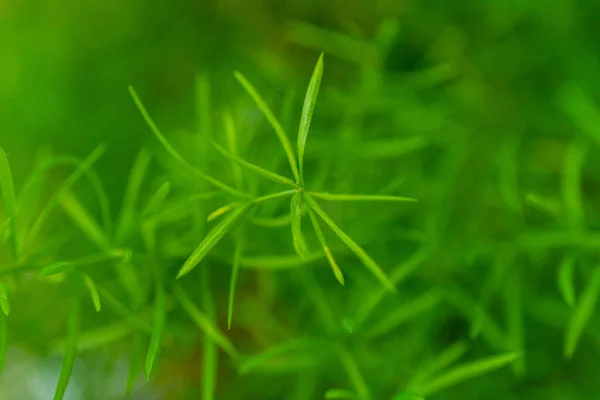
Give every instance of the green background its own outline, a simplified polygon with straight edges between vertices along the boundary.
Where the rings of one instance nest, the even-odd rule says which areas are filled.
[[[218,244],[202,266],[179,282],[209,315],[205,296],[208,286],[216,323],[246,357],[301,338],[311,338],[245,375],[220,351],[216,399],[319,399],[332,387],[358,392],[358,398],[395,399],[456,343],[466,353],[453,366],[508,352],[519,352],[519,361],[428,395],[426,399],[593,399],[600,394],[599,323],[595,306],[600,242],[600,31],[597,26],[600,3],[583,0],[446,2],[364,0],[115,2],[3,1],[0,5],[0,145],[7,152],[18,196],[29,176],[43,161],[64,153],[83,159],[102,143],[107,150],[94,166],[111,207],[101,227],[112,238],[132,166],[142,147],[153,155],[135,209],[140,212],[163,181],[172,183],[165,208],[214,188],[184,171],[166,155],[140,116],[126,88],[132,84],[164,134],[190,163],[233,186],[230,164],[209,145],[208,137],[224,144],[221,114],[227,108],[235,118],[242,158],[290,177],[280,143],[254,103],[232,76],[239,69],[263,95],[294,144],[303,99],[318,53],[325,52],[324,76],[307,144],[306,175],[313,191],[390,194],[418,198],[418,204],[322,203],[328,214],[392,276],[398,276],[398,294],[384,296],[361,325],[349,330],[362,306],[381,291],[380,285],[337,237],[321,224],[347,281],[343,288],[334,280],[324,257],[282,269],[258,266],[260,257],[293,256],[290,227],[268,228],[247,223]],[[10,348],[0,381],[0,399],[51,399],[60,368],[61,352],[56,346],[65,336],[69,295],[59,283],[28,274],[1,273],[13,308],[7,320]],[[191,201],[160,226],[158,255],[147,254],[137,226],[126,241],[110,245],[133,249],[133,277],[143,292],[137,300],[114,265],[89,271],[92,278],[151,324],[153,275],[148,264],[161,264],[169,281],[215,222],[205,223],[206,215],[233,199],[220,195],[205,201]],[[104,305],[97,315],[87,296],[82,296],[82,332],[100,330],[98,343],[79,352],[66,399],[124,399],[131,350],[138,339],[146,350],[149,336],[134,329],[115,339],[101,329],[123,320]],[[206,377],[201,362],[207,348],[202,335],[169,294],[166,336],[150,383],[140,374],[132,398],[200,399]],[[98,253],[94,244],[57,206],[35,244],[36,263],[41,266]],[[22,231],[74,168],[62,165],[49,171],[39,189],[20,201]],[[247,267],[240,276],[232,331],[226,329],[227,299],[235,234],[247,238]],[[103,217],[93,186],[83,178],[72,189],[95,220]],[[342,356],[329,355],[334,342],[350,354],[368,389],[366,395]],[[249,189],[261,195],[275,192],[278,187],[244,171]],[[583,319],[583,333],[570,360],[563,351],[567,337]],[[258,217],[286,215],[290,205],[280,201],[259,208]],[[0,270],[14,266],[7,234],[0,238]],[[371,332],[395,314],[399,321],[380,334]],[[311,249],[319,248],[306,217],[304,227]],[[453,367],[447,366],[432,374],[437,377]],[[6,210],[0,207],[0,223],[6,219]]]

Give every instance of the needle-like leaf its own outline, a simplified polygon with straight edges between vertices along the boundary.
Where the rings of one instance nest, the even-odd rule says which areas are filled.
[[[240,166],[246,169],[264,177],[265,178],[273,181],[278,183],[288,185],[294,187],[298,186],[291,180],[285,177],[270,171],[251,163],[244,160],[237,156],[232,154],[215,142],[213,140],[212,145],[224,156],[228,158]]]
[[[74,195],[70,191],[66,191],[59,199],[59,204],[67,214],[81,230],[87,238],[95,244],[100,250],[109,251],[112,247],[109,239],[100,226]]]
[[[289,140],[283,128],[279,122],[275,117],[268,106],[250,82],[239,72],[235,70],[234,75],[236,79],[246,91],[253,99],[261,111],[265,116],[275,131],[283,147],[289,162],[294,177],[298,182],[299,178],[299,173],[294,153]]]
[[[559,267],[558,274],[558,284],[560,293],[562,297],[565,302],[569,307],[573,307],[575,303],[574,270],[575,260],[575,254],[570,254],[564,257]]]
[[[225,235],[231,228],[239,217],[249,208],[250,204],[246,203],[233,210],[216,226],[212,229],[192,254],[186,261],[178,273],[177,278],[180,278],[194,269],[204,258],[210,251]]]
[[[71,305],[68,320],[67,337],[61,370],[54,395],[53,400],[59,400],[63,399],[65,393],[71,376],[77,353],[79,333],[80,317],[80,304],[78,298],[73,298],[71,301]]]
[[[306,142],[316,103],[320,87],[323,71],[323,53],[321,53],[313,72],[305,97],[300,122],[297,141],[298,155],[300,181],[299,182],[302,187],[304,183],[303,165]]]
[[[28,232],[26,243],[27,245],[32,244],[41,230],[44,223],[50,215],[50,214],[61,198],[80,178],[90,170],[92,166],[105,151],[105,146],[101,145],[96,148],[88,157],[81,162],[73,173],[68,177],[54,194],[40,213],[39,215]]]
[[[0,314],[0,373],[2,372],[8,348],[8,334],[7,319],[4,314]]]
[[[416,202],[417,200],[413,198],[404,197],[387,195],[371,195],[349,194],[336,194],[321,192],[307,192],[307,194],[313,197],[318,198],[329,201],[371,201],[394,202]]]
[[[165,308],[166,298],[163,286],[159,283],[157,283],[156,287],[154,303],[154,316],[152,332],[150,343],[146,357],[146,378],[149,379],[161,346],[165,328],[166,313]]]
[[[302,213],[302,198],[303,196],[301,192],[296,192],[292,197],[290,204],[291,225],[291,229],[294,249],[299,256],[303,259],[308,253],[308,249],[304,235],[302,231],[301,225]]]
[[[330,389],[325,392],[324,398],[330,400],[336,399],[339,400],[353,400],[357,399],[357,396],[352,392],[348,390],[336,388],[332,389]]]
[[[101,302],[99,294],[96,286],[93,280],[86,274],[82,274],[82,278],[91,298],[96,312],[100,312],[101,310]]]
[[[227,354],[233,358],[238,358],[238,353],[234,346],[224,333],[200,310],[183,290],[175,284],[174,286],[174,294],[183,309],[197,326],[203,331],[203,333],[213,339]]]
[[[334,232],[346,245],[363,263],[367,268],[380,282],[385,288],[392,292],[396,292],[396,289],[393,283],[381,268],[357,243],[338,227],[335,223],[321,208],[310,196],[306,195],[305,198],[309,206]]]
[[[232,320],[234,308],[235,295],[238,277],[242,259],[243,254],[244,240],[242,235],[239,235],[236,239],[234,254],[233,258],[229,292],[227,321],[228,329],[231,329]]]
[[[226,192],[239,197],[246,198],[250,197],[246,194],[241,192],[218,180],[213,178],[197,168],[194,167],[185,160],[172,146],[166,139],[160,131],[148,113],[133,87],[130,85],[129,90],[130,94],[147,125],[168,153],[180,164],[188,170]]]
[[[9,220],[10,228],[10,234],[13,250],[13,257],[15,261],[19,259],[19,250],[18,235],[16,227],[16,199],[12,174],[6,153],[3,148],[0,147],[0,186],[2,190],[2,196],[5,212]]]
[[[11,306],[8,298],[7,293],[6,287],[3,282],[0,282],[0,308],[5,315],[7,316],[9,315],[11,310]]]
[[[146,149],[142,148],[139,152],[137,157],[134,162],[128,180],[118,221],[116,228],[115,237],[117,243],[122,243],[132,231],[135,224],[135,209],[142,182],[147,171],[151,160],[151,155]]]
[[[455,367],[426,383],[419,392],[425,396],[427,396],[447,388],[461,383],[501,368],[513,362],[519,357],[519,353],[508,353],[484,358],[460,365]]]
[[[338,282],[344,287],[345,282],[343,274],[332,254],[329,248],[322,230],[318,221],[313,211],[309,207],[308,211],[315,233],[321,245],[331,267],[334,275]]]
[[[583,292],[574,310],[567,328],[564,347],[564,353],[567,358],[571,358],[575,351],[581,336],[593,313],[597,301],[600,294],[600,267],[596,267]]]

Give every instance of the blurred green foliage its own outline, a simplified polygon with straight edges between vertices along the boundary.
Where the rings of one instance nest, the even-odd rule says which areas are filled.
[[[580,0],[515,0],[435,2],[364,0],[117,2],[7,2],[0,3],[0,147],[0,187],[0,361],[0,399],[47,399],[66,388],[65,398],[114,399],[288,399],[351,398],[362,399],[592,399],[599,393],[600,322],[595,305],[600,292],[600,157],[600,30],[596,29],[600,3]],[[319,53],[325,53],[323,79],[306,144],[304,171],[307,192],[414,197],[418,203],[333,201],[341,198],[306,197],[303,205],[279,197],[242,210],[233,190],[260,197],[288,189],[244,167],[237,157],[295,181],[273,127],[233,75],[237,70],[256,88],[290,140],[294,152],[304,95]],[[165,152],[143,120],[126,88],[133,86],[157,126],[188,164],[184,165]],[[176,282],[178,272],[200,243],[198,261]],[[202,178],[198,170],[231,187],[227,192]],[[334,278],[324,245],[344,276]],[[390,294],[382,285],[389,277],[398,291]],[[303,239],[307,244],[304,259],[295,253]],[[323,218],[327,214],[342,234]]]

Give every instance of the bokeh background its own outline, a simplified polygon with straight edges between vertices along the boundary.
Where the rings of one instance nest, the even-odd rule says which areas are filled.
[[[111,206],[107,219],[117,219],[132,165],[142,147],[154,157],[139,198],[143,205],[162,181],[173,183],[173,203],[207,189],[204,183],[191,182],[166,156],[139,115],[127,89],[132,84],[167,137],[193,164],[207,167],[209,173],[231,182],[228,166],[201,138],[221,135],[220,111],[233,109],[247,159],[283,174],[288,173],[280,146],[260,112],[231,75],[237,69],[254,83],[293,139],[310,74],[320,52],[325,52],[325,74],[307,149],[307,172],[317,189],[338,192],[399,194],[419,198],[418,205],[339,204],[327,208],[334,219],[398,280],[399,295],[382,300],[365,324],[372,327],[403,307],[414,307],[405,322],[378,334],[358,331],[344,337],[369,389],[368,399],[399,399],[417,374],[453,343],[468,343],[467,361],[508,351],[521,352],[521,362],[426,397],[435,399],[593,399],[600,395],[600,320],[593,308],[599,290],[593,286],[600,245],[600,50],[600,2],[577,0],[410,1],[398,0],[176,0],[168,2],[114,1],[0,1],[0,144],[8,154],[18,194],[37,164],[53,154],[69,154],[82,159],[101,143],[108,150],[94,166]],[[343,269],[348,268],[348,285],[340,289],[322,259],[278,272],[254,265],[240,278],[240,323],[229,335],[243,349],[253,354],[301,336],[331,337],[320,324],[326,307],[340,327],[350,323],[364,301],[381,289],[347,250],[331,236]],[[31,278],[9,283],[13,309],[9,318],[9,351],[0,382],[0,399],[51,399],[62,359],[55,345],[63,338],[67,300],[56,285]],[[239,378],[225,360],[219,371],[216,399],[318,399],[332,386],[358,391],[339,361],[300,358]],[[141,375],[131,397],[141,399],[200,399],[202,334],[175,308],[156,377],[147,384]],[[127,330],[80,353],[66,399],[124,399],[133,334]],[[202,237],[204,217],[226,200],[193,203],[166,223],[160,242],[162,262],[175,272]],[[38,260],[49,263],[94,253],[94,246],[58,208],[39,239],[66,238]],[[215,249],[211,287],[221,328],[227,307],[230,241]],[[289,230],[261,228],[252,231],[251,256],[293,253]],[[592,307],[577,349],[571,360],[563,354],[564,340],[582,302]],[[61,167],[48,174],[46,186],[25,202],[33,214],[71,170]],[[103,218],[93,187],[84,182],[73,188],[93,216]],[[134,303],[108,273],[96,276],[134,309]],[[83,318],[87,329],[96,329],[118,320],[111,314]],[[10,247],[5,239],[0,249],[0,266],[11,266]],[[264,210],[265,217],[285,213],[286,204]],[[565,292],[566,274],[573,279],[574,303]],[[142,271],[147,258],[134,256],[134,266]],[[202,290],[190,283],[189,291],[199,300]]]

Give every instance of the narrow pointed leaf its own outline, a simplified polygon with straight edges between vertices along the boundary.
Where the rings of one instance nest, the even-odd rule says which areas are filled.
[[[278,360],[295,358],[298,353],[309,353],[319,351],[322,344],[320,341],[312,338],[293,338],[293,339],[277,345],[257,354],[252,355],[247,358],[239,365],[238,372],[243,375],[260,368],[263,366]]]
[[[210,222],[214,220],[235,208],[239,206],[239,203],[233,203],[221,207],[214,211],[209,214],[206,221]]]
[[[2,190],[2,197],[5,213],[9,220],[10,228],[10,234],[13,250],[13,257],[15,261],[19,259],[19,251],[18,234],[16,228],[16,199],[12,174],[6,153],[2,147],[0,147],[0,186]]]
[[[59,199],[59,204],[76,225],[80,228],[84,235],[100,249],[108,252],[112,246],[108,237],[100,226],[72,193],[67,190]]]
[[[371,201],[394,202],[416,202],[417,200],[413,198],[396,196],[386,195],[372,195],[350,194],[335,194],[323,192],[307,192],[310,196],[321,199],[329,201]]]
[[[330,389],[325,392],[325,394],[324,398],[330,400],[328,399],[335,400],[333,399],[342,400],[353,400],[357,399],[357,396],[352,392],[348,390],[334,388],[336,389]]]
[[[186,261],[176,277],[180,278],[194,269],[204,258],[210,251],[225,235],[231,228],[239,217],[249,208],[249,204],[245,204],[232,211],[212,229],[192,254]]]
[[[424,385],[420,391],[423,395],[427,396],[453,386],[472,379],[501,368],[513,362],[519,357],[519,353],[508,353],[484,358],[460,365],[440,375]]]
[[[562,297],[565,302],[569,307],[573,307],[575,304],[575,297],[574,274],[575,257],[573,253],[564,257],[559,267],[558,276],[558,284],[560,293]]]
[[[409,383],[406,385],[407,389],[412,389],[420,387],[424,381],[430,380],[431,376],[444,369],[452,365],[462,357],[465,355],[469,348],[466,342],[461,340],[454,343],[447,347],[439,354],[421,368],[420,367]]]
[[[592,315],[597,301],[600,294],[600,267],[596,267],[581,296],[574,310],[568,325],[566,335],[564,347],[564,353],[567,358],[571,358],[575,351],[582,334]]]
[[[184,159],[172,146],[166,139],[160,131],[148,113],[133,87],[130,85],[129,90],[130,94],[147,125],[165,149],[178,163],[191,172],[226,192],[239,197],[248,198],[249,196],[208,175],[203,171],[193,166]]]
[[[203,333],[213,339],[227,354],[233,358],[237,358],[238,354],[236,349],[224,333],[216,326],[214,322],[209,319],[206,314],[199,309],[182,289],[177,286],[174,286],[174,294],[183,309]]]
[[[278,183],[288,185],[294,187],[298,186],[291,180],[285,177],[275,173],[267,170],[261,167],[246,161],[241,158],[237,156],[232,154],[215,142],[212,142],[213,146],[224,156],[228,158],[236,164],[265,178]]]
[[[340,356],[340,360],[353,386],[359,400],[369,400],[371,397],[370,391],[362,374],[356,362],[348,350],[340,346],[338,350]]]
[[[396,289],[393,283],[381,268],[359,245],[337,226],[333,221],[310,196],[306,195],[305,198],[308,204],[312,209],[334,232],[346,245],[363,263],[367,268],[380,282],[386,289],[392,292],[396,292]]]
[[[291,225],[291,229],[294,249],[299,256],[303,259],[308,253],[308,249],[304,235],[302,231],[301,225],[302,211],[302,193],[296,192],[292,197],[290,204]]]
[[[40,213],[27,234],[26,244],[32,244],[41,230],[42,226],[50,215],[50,214],[63,196],[80,178],[90,170],[93,165],[105,151],[105,145],[100,145],[87,157],[81,162],[73,173],[68,177],[54,194]]]
[[[148,381],[160,350],[165,329],[166,311],[165,313],[166,305],[166,298],[162,285],[158,284],[157,283],[154,302],[154,316],[152,332],[150,343],[146,357],[146,377]]]
[[[203,355],[203,369],[202,386],[203,400],[214,400],[217,380],[218,356],[217,346],[213,338],[206,334],[204,338]],[[215,314],[215,307],[210,288],[210,282],[209,269],[204,268],[202,272],[201,288],[202,292],[202,305],[210,322],[214,324],[216,319]]]
[[[65,345],[65,350],[60,373],[54,395],[53,400],[59,400],[63,399],[65,393],[72,374],[74,364],[77,353],[79,335],[80,315],[80,305],[78,299],[72,299],[68,320],[67,339]]]
[[[331,267],[334,275],[338,282],[344,287],[345,282],[343,274],[332,254],[329,248],[319,223],[313,211],[309,207],[308,212],[310,218],[316,235],[321,245]]]
[[[295,179],[299,181],[299,173],[294,153],[289,140],[283,128],[279,122],[275,117],[268,106],[250,82],[239,72],[235,70],[234,75],[236,79],[246,91],[253,99],[275,131],[283,147],[289,162],[293,174]]]
[[[0,375],[2,372],[7,353],[8,349],[8,333],[7,318],[4,314],[0,314]]]
[[[147,171],[151,160],[151,155],[146,149],[142,148],[138,154],[131,169],[124,196],[122,206],[120,212],[115,235],[117,243],[122,243],[132,231],[135,224],[135,219],[136,205],[142,182]]]
[[[238,156],[237,136],[234,119],[229,110],[224,112],[222,117],[229,151],[233,156]],[[244,180],[241,168],[238,164],[231,160],[233,174],[237,189],[243,189],[244,185]]]
[[[40,270],[39,275],[41,277],[46,277],[65,272],[70,272],[75,270],[75,266],[72,262],[64,261],[59,261],[45,267]]]
[[[6,287],[3,282],[0,282],[0,308],[5,315],[7,316],[10,314],[11,310],[11,306],[8,298],[7,293]]]
[[[441,301],[441,296],[434,290],[418,297],[393,311],[379,322],[377,323],[368,331],[367,336],[372,339],[379,336],[386,334],[406,322],[423,315],[429,310],[437,305]]]
[[[136,382],[137,377],[141,369],[142,363],[141,361],[142,359],[143,348],[142,343],[142,333],[138,333],[134,335],[129,364],[127,380],[126,387],[126,392],[127,396],[130,396],[132,392]]]
[[[99,294],[95,284],[93,280],[86,274],[82,274],[82,277],[84,281],[85,286],[89,293],[93,303],[96,312],[100,312],[101,310],[101,302]]]
[[[235,296],[239,271],[241,264],[243,254],[244,240],[242,235],[239,235],[236,241],[232,265],[232,270],[231,274],[230,283],[228,305],[228,310],[227,321],[228,329],[231,329],[234,308],[235,302]]]
[[[315,107],[320,87],[323,71],[323,53],[321,53],[313,72],[305,97],[300,122],[297,141],[300,181],[300,185],[304,184],[303,164],[306,142]]]
[[[159,212],[164,202],[168,196],[170,192],[170,183],[165,181],[153,195],[142,213],[142,216],[148,216]]]

